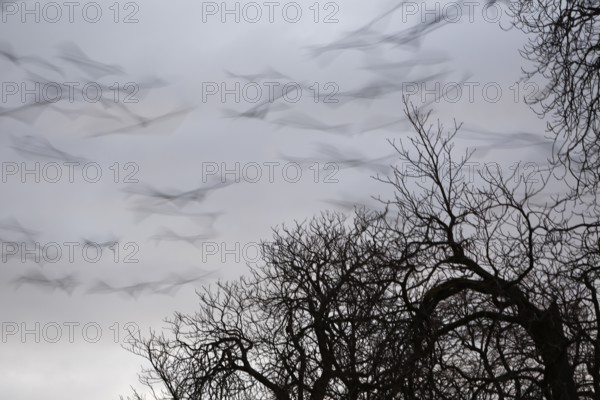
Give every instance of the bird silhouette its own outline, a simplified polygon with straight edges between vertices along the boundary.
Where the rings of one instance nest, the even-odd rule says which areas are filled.
[[[483,141],[487,141],[489,144],[482,146],[476,146],[476,156],[480,158],[485,157],[488,153],[496,150],[519,149],[526,147],[535,147],[540,146],[545,147],[551,152],[553,141],[547,138],[542,134],[524,131],[504,132],[492,131],[488,129],[475,127],[471,128],[463,127],[460,131],[470,132],[470,135],[460,135],[466,137],[476,138]]]
[[[388,94],[402,91],[403,87],[402,83],[394,83],[387,80],[379,80],[369,83],[358,89],[349,91],[339,92],[337,96],[351,100],[363,99],[364,100],[373,100]]]
[[[47,109],[45,106],[53,104],[49,99],[44,99],[44,100],[27,103],[21,105],[13,108],[0,107],[0,118],[2,117],[11,118],[30,125],[34,123],[39,117]]]
[[[15,217],[11,217],[0,222],[0,230],[7,232],[15,233],[21,236],[21,238],[25,238],[29,242],[35,242],[37,239],[40,232],[36,230],[31,229],[24,227]]]
[[[188,274],[184,275],[173,273],[161,280],[141,282],[134,284],[122,286],[114,286],[109,284],[102,280],[98,280],[88,288],[87,293],[94,294],[121,294],[132,298],[137,299],[144,294],[163,294],[172,295],[183,286],[195,282],[202,280],[216,273],[216,271],[205,271],[201,274]]]
[[[210,193],[224,188],[233,184],[233,182],[223,182],[220,181],[206,186],[184,191],[162,191],[154,188],[148,185],[138,185],[132,186],[125,191],[131,195],[136,195],[141,196],[155,200],[154,204],[158,205],[167,203],[171,203],[179,207],[186,205],[191,202],[202,203]]]
[[[87,238],[83,238],[82,242],[83,240],[84,245],[92,246],[96,247],[97,246],[103,248],[110,248],[116,246],[114,245],[118,245],[120,240],[114,235],[110,235],[110,239],[101,241],[94,241]]]
[[[418,67],[423,67],[427,68],[433,66],[442,65],[451,59],[441,53],[437,53],[426,56],[416,56],[398,61],[389,62],[389,61],[378,60],[374,57],[368,57],[366,65],[361,68],[370,71],[394,82],[404,81],[409,74]]]
[[[102,280],[98,280],[95,284],[91,285],[86,292],[92,294],[113,294],[113,293],[126,295],[136,299],[145,293],[153,293],[158,287],[157,283],[153,282],[142,282],[125,286],[113,286]]]
[[[388,130],[385,128],[389,128],[395,126],[400,125],[400,127],[406,126],[407,127],[409,126],[409,122],[408,117],[404,116],[400,118],[396,118],[390,119],[389,117],[378,115],[380,116],[374,116],[368,119],[362,126],[359,130],[360,134],[378,130]]]
[[[112,114],[106,112],[102,112],[92,109],[88,106],[81,107],[77,109],[67,109],[59,107],[55,104],[49,105],[53,110],[67,118],[71,121],[75,121],[80,119],[84,117],[92,117],[98,119],[110,120],[117,121],[122,121],[122,118],[120,116]]]
[[[230,109],[225,109],[224,112],[225,116],[231,118],[246,118],[264,120],[272,110],[276,109],[280,109],[287,108],[287,105],[279,104],[275,107],[272,102],[264,102],[252,107],[246,111],[240,112]]]
[[[271,123],[280,126],[292,127],[297,129],[323,131],[331,133],[348,134],[350,130],[351,124],[328,124],[318,120],[308,115],[300,113],[297,113],[271,121]]]
[[[363,208],[368,206],[364,203],[356,201],[336,199],[325,199],[320,201],[333,206],[338,209],[343,211],[345,213],[353,212],[358,208]]]
[[[194,235],[182,235],[178,234],[171,230],[167,228],[163,227],[159,233],[151,237],[150,239],[156,241],[157,244],[163,241],[181,241],[186,242],[196,247],[198,247],[204,241],[214,238],[217,234],[213,232],[211,233],[198,234]]]
[[[165,81],[159,78],[147,78],[143,80],[115,86],[114,85],[110,86],[98,83],[96,83],[97,87],[104,93],[110,93],[110,96],[101,96],[98,102],[106,109],[118,105],[126,111],[129,111],[130,116],[140,122],[143,122],[144,118],[130,111],[127,105],[138,103],[140,99],[139,96],[153,89],[163,87],[167,85]]]
[[[13,246],[26,246],[26,248],[39,248],[38,237],[40,233],[39,231],[30,229],[23,226],[15,217],[11,217],[0,222],[0,231],[3,232],[0,241],[7,243],[12,243]],[[21,250],[14,253],[8,251],[2,254],[2,260],[7,261],[10,259],[16,258],[27,259]],[[35,258],[39,257],[36,261],[38,265],[42,266],[44,262],[42,257],[39,256],[40,252],[36,252]]]
[[[169,275],[166,279],[162,280],[159,284],[160,287],[154,292],[156,293],[163,294],[172,296],[179,290],[184,286],[193,283],[210,278],[208,277],[219,275],[217,271],[213,270],[214,271],[205,271],[199,275],[195,271],[184,275],[174,273]]]
[[[135,222],[138,223],[146,219],[151,215],[160,215],[174,217],[184,217],[194,221],[209,220],[207,227],[211,228],[217,218],[225,213],[221,211],[217,212],[198,212],[200,213],[184,211],[180,208],[170,204],[158,204],[160,205],[152,204],[150,205],[142,203],[138,203],[132,210],[135,216]]]
[[[68,118],[73,121],[85,116],[90,116],[99,118],[120,120],[119,117],[103,112],[99,112],[94,109],[96,104],[102,104],[105,110],[112,105],[119,106],[129,111],[124,102],[115,103],[107,98],[111,96],[105,96],[101,97],[98,103],[91,103],[87,102],[85,106],[78,109],[72,109],[60,107],[62,96],[55,99],[50,99],[44,98],[44,102],[32,103],[31,109],[33,109],[33,104],[46,105],[46,107],[38,107],[33,111],[36,111],[35,118],[45,110],[50,109]],[[28,79],[41,85],[56,84],[56,82],[33,72],[27,71]],[[25,122],[33,122],[32,113],[28,112],[19,119]],[[8,110],[13,113],[17,117],[21,114],[18,109]],[[69,98],[75,102],[77,99],[74,94],[69,94]]]
[[[377,36],[376,42],[379,44],[383,43],[392,45],[395,47],[404,47],[409,46],[415,48],[420,47],[423,39],[426,35],[450,23],[451,19],[444,16],[436,16],[433,20],[418,23],[415,25],[392,34],[378,34],[373,31],[373,35]]]
[[[53,71],[64,77],[64,71],[57,66],[49,62],[38,56],[17,56],[13,48],[9,43],[4,41],[0,41],[0,57],[1,57],[9,61],[15,65],[21,67],[26,68],[27,65],[37,65]]]
[[[41,272],[36,270],[32,270],[26,274],[13,280],[13,286],[17,289],[24,285],[30,285],[52,291],[52,292],[58,289],[63,291],[70,295],[71,295],[77,286],[81,285],[74,274],[69,274],[59,278],[49,278]]]
[[[123,75],[124,71],[122,67],[117,65],[104,63],[96,61],[87,56],[79,46],[73,42],[65,42],[59,46],[61,53],[58,57],[75,66],[90,77],[97,79],[105,76],[114,75]]]
[[[43,137],[30,135],[20,136],[11,135],[11,140],[13,143],[12,148],[20,154],[26,157],[31,157],[49,159],[70,162],[78,162],[83,164],[89,162],[86,158],[75,156],[57,148],[51,144],[49,140]]]
[[[396,153],[376,158],[368,158],[355,152],[348,150],[342,151],[333,145],[325,143],[318,143],[319,148],[315,157],[294,157],[282,155],[282,158],[290,162],[295,162],[301,164],[313,164],[317,160],[324,160],[335,163],[339,169],[347,169],[352,168],[363,169],[384,174],[389,172],[392,168],[391,164],[387,162],[398,157]]]
[[[225,69],[225,71],[229,77],[233,78],[240,79],[251,82],[270,80],[275,80],[292,79],[289,77],[281,73],[273,68],[269,67],[264,71],[260,73],[252,74],[237,74]]]
[[[279,101],[285,94],[282,87],[272,98],[262,101],[245,111],[241,112],[230,109],[225,109],[224,112],[225,116],[229,118],[247,118],[264,120],[271,111],[284,109],[288,107],[288,105]]]
[[[152,118],[148,118],[133,114],[138,123],[110,130],[98,132],[88,135],[87,138],[93,138],[116,134],[120,134],[134,131],[139,133],[139,128],[145,128],[163,121],[176,119],[179,117],[184,117],[192,111],[196,107],[190,107],[173,111]],[[177,122],[181,123],[184,118],[179,118]]]
[[[345,36],[327,45],[317,46],[309,46],[308,49],[311,53],[311,57],[318,57],[322,56],[326,53],[334,51],[339,52],[346,50],[372,50],[377,44],[376,40],[377,36],[373,28],[377,25],[391,19],[392,15],[404,5],[405,1],[401,1],[385,12],[380,14],[368,22],[357,29],[347,33]],[[325,62],[330,62],[334,59],[331,58]]]

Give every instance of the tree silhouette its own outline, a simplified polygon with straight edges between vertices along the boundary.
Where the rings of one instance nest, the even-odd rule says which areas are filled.
[[[405,111],[416,133],[409,141],[392,142],[404,167],[395,169],[392,177],[378,179],[393,186],[396,193],[381,213],[358,211],[351,221],[332,213],[276,232],[272,241],[263,243],[263,263],[240,281],[221,283],[200,293],[200,310],[194,315],[176,314],[171,323],[171,336],[152,334],[149,339],[138,338],[130,349],[148,359],[153,366],[140,377],[159,399],[524,399],[545,398],[555,400],[600,397],[600,348],[598,338],[600,311],[597,295],[600,220],[588,208],[582,208],[570,197],[548,200],[545,191],[553,177],[549,171],[540,182],[530,183],[524,177],[504,176],[498,171],[485,171],[473,182],[463,173],[470,154],[457,155],[452,143],[458,124],[447,134],[441,124],[428,123],[430,116],[407,104]]]
[[[152,365],[142,380],[150,386],[159,381],[165,384],[165,398],[180,399],[205,398],[225,399],[268,398],[276,399],[385,398],[379,391],[402,364],[402,350],[392,344],[402,342],[402,335],[408,322],[397,310],[398,294],[395,290],[395,272],[384,264],[390,256],[384,255],[395,247],[385,232],[385,225],[379,216],[362,213],[351,222],[339,214],[326,213],[312,221],[276,231],[273,242],[263,244],[264,266],[252,270],[252,275],[235,282],[219,283],[215,290],[208,288],[200,295],[200,311],[192,316],[178,314],[170,321],[172,337],[151,335],[150,339],[137,341],[131,350],[149,359]]]
[[[600,98],[600,6],[597,1],[587,0],[562,1],[557,0],[517,0],[510,3],[510,11],[515,20],[514,25],[529,35],[529,42],[520,53],[528,60],[532,61],[533,65],[526,73],[526,78],[541,76],[548,82],[534,102],[538,107],[539,114],[552,116],[547,128],[557,140],[556,162],[567,167],[577,179],[576,189],[590,188],[595,191],[599,183],[600,157],[599,132]]]

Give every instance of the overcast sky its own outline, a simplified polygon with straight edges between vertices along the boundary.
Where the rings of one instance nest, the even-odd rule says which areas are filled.
[[[457,148],[479,147],[472,160],[476,169],[495,161],[508,173],[516,161],[527,163],[522,173],[533,173],[548,157],[549,146],[536,144],[543,141],[544,124],[522,99],[538,87],[518,83],[524,63],[518,52],[527,39],[517,30],[504,31],[509,19],[495,17],[502,8],[484,9],[484,3],[473,2],[457,16],[457,4],[426,2],[408,3],[390,13],[395,1],[379,1],[236,3],[207,2],[147,0],[143,2],[2,3],[0,66],[2,73],[0,235],[2,250],[0,305],[2,328],[0,347],[0,397],[13,400],[116,399],[129,393],[144,360],[122,349],[128,327],[160,329],[175,310],[192,312],[197,304],[194,290],[217,279],[234,279],[247,272],[246,263],[256,261],[257,242],[270,237],[273,226],[309,218],[324,209],[343,209],[357,203],[377,206],[370,195],[390,196],[389,188],[370,177],[395,162],[387,139],[400,139],[412,134],[403,117],[402,94],[425,88],[412,96],[415,103],[431,100],[446,88],[448,96],[429,105],[448,128],[456,118],[466,128],[457,135]],[[392,44],[392,34],[427,23],[446,9],[448,23],[407,44]],[[390,40],[372,47],[344,48],[369,36],[347,36],[384,13],[388,15],[369,29]],[[279,98],[283,87],[292,88],[286,95],[257,110],[260,118],[238,116],[274,96]],[[213,190],[195,191],[173,203],[166,195],[209,187]],[[360,89],[370,86],[381,90],[371,99]],[[335,42],[340,49],[322,49]],[[58,97],[50,106],[41,102]]]

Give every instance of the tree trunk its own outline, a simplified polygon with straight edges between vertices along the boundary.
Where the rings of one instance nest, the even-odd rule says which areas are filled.
[[[545,388],[549,396],[549,400],[577,400],[577,394],[573,374],[574,372],[568,358],[568,342],[564,335],[561,317],[557,306],[554,301],[546,311],[532,310],[527,313],[530,321],[525,327],[529,332],[537,348],[545,366],[544,379]]]

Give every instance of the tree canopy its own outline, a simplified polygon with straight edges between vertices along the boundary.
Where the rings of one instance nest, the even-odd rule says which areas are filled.
[[[593,192],[598,188],[600,164],[599,126],[600,104],[600,4],[593,0],[518,0],[510,2],[510,9],[516,27],[528,34],[529,42],[520,53],[533,64],[526,72],[525,79],[531,79],[539,75],[547,84],[534,102],[539,113],[550,117],[547,130],[555,137],[557,145],[555,162],[566,166],[577,179],[576,189],[591,188]]]
[[[457,155],[451,142],[459,126],[447,132],[441,124],[434,125],[417,108],[405,109],[416,134],[408,141],[392,142],[400,160],[412,168],[395,168],[393,176],[379,179],[394,186],[396,198],[386,201],[385,212],[358,210],[352,219],[331,213],[275,231],[273,240],[262,243],[263,262],[237,282],[223,282],[200,293],[200,308],[194,315],[177,314],[170,322],[171,332],[138,339],[130,349],[149,360],[152,367],[142,374],[142,381],[152,388],[156,399],[491,399],[557,399],[598,398],[600,394],[600,306],[597,295],[600,220],[568,198],[548,202],[544,190],[553,174],[536,183],[490,171],[471,182],[460,170],[471,154]]]

